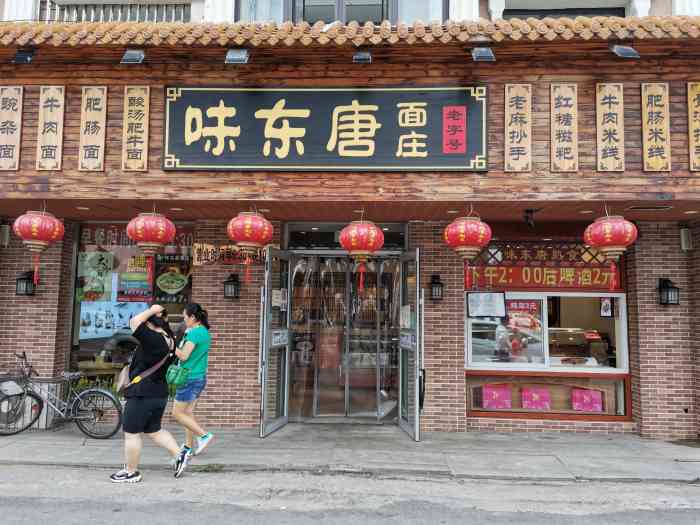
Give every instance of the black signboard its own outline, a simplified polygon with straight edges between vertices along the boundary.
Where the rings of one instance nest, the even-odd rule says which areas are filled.
[[[167,170],[457,170],[483,171],[487,170],[486,139],[486,86],[454,88],[306,89],[259,89],[195,87],[167,87],[165,108],[166,126],[163,167]]]

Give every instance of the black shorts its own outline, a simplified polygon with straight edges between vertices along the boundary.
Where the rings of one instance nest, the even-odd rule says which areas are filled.
[[[168,400],[167,398],[132,397],[127,399],[123,415],[123,430],[127,433],[154,433],[161,430],[161,422]]]

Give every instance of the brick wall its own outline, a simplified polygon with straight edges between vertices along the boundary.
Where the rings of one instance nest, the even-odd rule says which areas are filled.
[[[409,223],[409,247],[420,249],[421,285],[425,292],[425,331],[424,340],[425,366],[427,376],[424,409],[422,416],[422,426],[423,430],[466,431],[466,402],[464,368],[464,315],[463,292],[463,269],[462,260],[443,244],[442,232],[447,222]],[[433,303],[429,298],[430,275],[434,273],[439,274],[444,285],[444,300]]]
[[[246,273],[241,265],[216,265],[194,268],[192,298],[208,310],[213,341],[209,360],[208,385],[196,411],[197,416],[204,424],[218,426],[253,427],[259,423],[260,398],[260,387],[257,382],[258,374],[259,329],[260,317],[260,288],[263,284],[264,269],[261,265],[251,266],[250,283],[242,282],[240,299],[223,299],[223,282],[230,273],[237,273],[243,282]],[[226,223],[218,221],[203,221],[197,223],[195,229],[195,241],[217,244],[227,244]],[[280,225],[275,223],[275,233],[279,237]]]
[[[472,431],[501,432],[563,432],[608,434],[613,433],[638,433],[638,425],[634,422],[572,421],[537,419],[521,419],[470,417],[467,421],[467,430]]]
[[[685,295],[691,302],[692,313],[691,318],[692,323],[691,328],[693,336],[692,339],[694,346],[694,388],[696,397],[695,401],[696,411],[696,432],[700,435],[700,340],[697,336],[700,331],[700,319],[698,315],[700,314],[700,222],[696,222],[690,226],[693,242],[694,249],[689,253],[690,259],[690,271],[691,285],[687,295]]]
[[[59,309],[59,298],[61,287],[61,277],[65,269],[63,256],[72,242],[69,233],[63,242],[53,244],[41,257],[40,283],[34,296],[15,296],[15,285],[18,275],[33,268],[32,257],[19,240],[12,232],[9,247],[0,249],[0,342],[0,373],[16,371],[16,361],[13,354],[26,351],[35,370],[42,376],[52,376],[63,371],[64,356],[67,349],[64,344],[65,330],[58,331],[59,311],[62,322],[68,314],[64,303]],[[58,357],[57,347],[60,347],[61,356]],[[65,280],[63,290],[68,289]]]
[[[698,435],[696,407],[696,343],[691,335],[691,302],[690,257],[680,250],[679,227],[678,223],[639,223],[639,240],[628,252],[627,283],[629,294],[630,348],[633,394],[633,410],[642,437],[665,439],[692,438]],[[662,306],[658,304],[658,278],[670,278],[681,290],[681,304],[677,306]]]

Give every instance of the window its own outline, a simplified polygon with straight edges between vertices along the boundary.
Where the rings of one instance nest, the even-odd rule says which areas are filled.
[[[544,294],[521,292],[506,293],[506,318],[476,318],[467,320],[467,367],[483,369],[542,370],[563,371],[567,370],[590,371],[626,371],[628,367],[627,354],[626,306],[624,294],[598,294],[576,293]]]
[[[398,20],[402,22],[411,23],[415,21],[420,20],[427,23],[436,21],[441,22],[445,20],[449,17],[449,2],[446,0],[426,0],[424,1],[399,1],[398,12]]]
[[[109,1],[94,1],[57,2],[50,0],[41,0],[37,7],[37,20],[45,22],[115,22],[119,21],[142,22],[191,22],[191,0],[165,0],[161,2],[145,1],[139,2],[135,1],[129,2],[121,0]]]
[[[505,9],[503,12],[503,19],[507,20],[513,18],[534,18],[541,19],[549,17],[556,18],[564,17],[573,18],[581,16],[585,17],[606,16],[610,16],[625,17],[625,7],[596,8],[592,7],[590,8],[548,9]]]
[[[170,315],[169,321],[178,322],[185,304],[191,301],[191,253],[193,233],[190,227],[179,225],[175,245],[165,247],[164,253],[151,257],[144,257],[126,235],[126,224],[87,223],[81,227],[77,265],[73,343],[77,350],[73,357],[80,369],[94,376],[103,373],[107,375],[126,361],[132,348],[128,341],[130,319],[154,302],[162,304]]]
[[[284,19],[284,0],[237,0],[236,7],[236,20],[246,22],[273,22],[281,23]]]
[[[356,21],[360,23],[371,21],[378,24],[385,20],[389,20],[394,24],[398,20],[408,23],[412,23],[417,20],[428,22],[445,20],[449,13],[449,0],[286,0],[286,13],[282,18],[290,18],[296,22],[304,20],[311,24],[320,20],[328,23],[338,20],[343,22]],[[262,16],[253,9],[247,8],[242,4],[249,4],[264,3],[253,0],[239,0],[241,6],[239,10],[241,20],[248,21],[255,20],[249,16]],[[282,16],[283,7],[275,7],[273,15]]]

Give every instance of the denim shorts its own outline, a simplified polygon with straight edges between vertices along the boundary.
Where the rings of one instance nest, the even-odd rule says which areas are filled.
[[[206,377],[202,378],[190,379],[187,382],[177,388],[174,401],[190,403],[198,399],[206,386]]]

